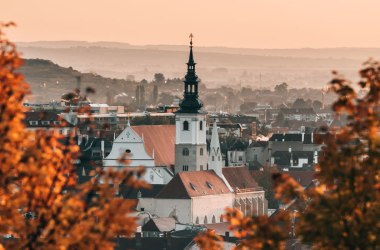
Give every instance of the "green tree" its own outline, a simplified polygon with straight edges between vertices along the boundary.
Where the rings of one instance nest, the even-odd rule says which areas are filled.
[[[154,82],[160,84],[166,83],[165,82],[165,78],[164,74],[160,73],[155,73],[154,76]]]
[[[283,83],[276,85],[274,89],[276,93],[281,94],[287,94],[288,92],[288,84],[284,82],[285,83]]]
[[[158,97],[158,86],[156,83],[153,88],[152,98],[153,98],[152,100],[154,104],[157,103]]]
[[[323,105],[321,101],[315,100],[312,102],[312,106],[315,111],[318,111],[322,109]]]
[[[307,102],[302,98],[297,98],[292,105],[292,108],[307,108],[308,106]]]

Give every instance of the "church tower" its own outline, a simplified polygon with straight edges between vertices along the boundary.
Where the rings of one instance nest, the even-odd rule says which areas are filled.
[[[195,64],[193,54],[193,50],[192,33],[190,36],[190,50],[189,59],[187,65],[187,74],[185,75],[184,86],[184,97],[180,103],[180,108],[176,113],[176,134],[175,157],[175,172],[177,173],[183,171],[193,171],[206,170],[208,158],[206,139],[206,113],[201,110],[203,105],[198,98],[198,78],[195,72]]]

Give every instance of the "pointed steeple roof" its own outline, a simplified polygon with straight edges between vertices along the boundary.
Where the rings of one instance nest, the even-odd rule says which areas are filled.
[[[190,48],[189,59],[187,63],[187,72],[185,76],[184,85],[184,98],[180,104],[180,109],[177,113],[201,113],[200,109],[204,106],[198,98],[198,77],[195,72],[195,66],[196,64],[194,60],[193,51],[193,43],[192,39],[194,35],[190,34]]]
[[[192,32],[189,37],[190,37],[190,48],[189,59],[187,65],[195,65],[196,63],[194,62],[193,51],[193,44],[192,39],[193,37]]]
[[[212,130],[212,134],[210,146],[210,156],[211,154],[211,149],[215,151],[213,152],[215,156],[221,155],[220,149],[220,145],[218,132],[218,128],[216,122],[217,121],[214,121]]]
[[[210,170],[214,170],[217,175],[221,178],[231,192],[234,190],[232,188],[226,179],[223,174],[223,162],[221,150],[219,140],[218,128],[216,122],[217,121],[214,121],[210,146],[210,150],[208,162],[208,169]]]
[[[219,140],[218,129],[215,120],[213,126],[212,131],[212,135],[210,145],[210,151],[208,165],[209,163],[209,169],[213,169],[217,174],[221,173],[222,165],[222,157]]]

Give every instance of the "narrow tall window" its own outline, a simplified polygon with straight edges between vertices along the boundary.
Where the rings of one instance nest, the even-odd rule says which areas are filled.
[[[187,148],[183,148],[183,156],[189,156],[189,149]]]
[[[183,124],[183,130],[188,131],[189,129],[189,125],[188,121],[184,121]]]
[[[204,150],[203,152],[203,148],[200,148],[200,156],[203,156]]]
[[[199,124],[199,128],[202,132],[203,128],[203,122],[201,120]]]

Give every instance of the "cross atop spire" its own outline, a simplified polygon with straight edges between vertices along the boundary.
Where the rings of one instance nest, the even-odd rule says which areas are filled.
[[[190,69],[195,70],[195,64],[193,54],[193,38],[194,36],[191,32],[189,36],[190,40],[190,48],[189,59],[187,65],[188,63],[188,70]]]
[[[194,37],[192,33],[191,32],[189,36],[190,40],[190,46],[192,46],[193,42],[192,41],[193,37]]]

